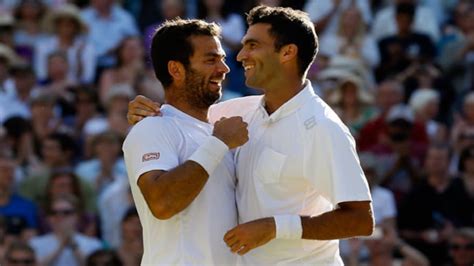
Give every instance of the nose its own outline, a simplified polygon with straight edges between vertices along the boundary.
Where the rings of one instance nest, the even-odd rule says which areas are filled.
[[[242,62],[246,57],[246,51],[245,53],[244,48],[242,48],[237,55],[237,58],[236,58],[238,62]]]
[[[227,64],[223,61],[221,61],[221,64],[219,66],[219,72],[221,72],[225,74],[229,73],[230,71],[230,69]]]

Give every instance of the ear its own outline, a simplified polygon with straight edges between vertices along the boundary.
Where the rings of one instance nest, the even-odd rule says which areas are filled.
[[[179,81],[184,80],[185,76],[185,69],[183,64],[177,61],[175,61],[171,60],[170,62],[169,60],[167,67],[168,67],[168,71],[171,76],[173,79],[173,81]]]
[[[284,63],[292,60],[297,58],[298,52],[298,46],[295,46],[297,45],[290,43],[292,44],[288,44],[280,48],[280,59],[282,63]]]
[[[284,45],[280,50],[280,59],[282,63],[288,62],[292,60],[296,60],[298,51],[298,47],[294,44],[286,44],[288,45]]]

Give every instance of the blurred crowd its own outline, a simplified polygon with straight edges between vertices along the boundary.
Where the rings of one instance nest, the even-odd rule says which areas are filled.
[[[158,102],[163,102],[163,88],[154,76],[148,55],[150,40],[155,28],[164,20],[176,17],[206,19],[222,26],[222,41],[231,71],[227,76],[223,100],[260,93],[245,86],[242,67],[234,60],[246,30],[245,13],[258,4],[288,6],[306,11],[315,24],[320,43],[318,57],[307,74],[318,95],[334,108],[355,138],[361,162],[372,192],[376,229],[372,237],[341,240],[341,253],[347,265],[453,265],[474,265],[474,2],[470,0],[243,0],[165,0],[149,1],[127,0],[7,0],[0,2],[0,265],[139,265],[142,251],[141,227],[131,196],[121,149],[122,142],[130,127],[126,118],[128,102],[137,94],[144,95]]]

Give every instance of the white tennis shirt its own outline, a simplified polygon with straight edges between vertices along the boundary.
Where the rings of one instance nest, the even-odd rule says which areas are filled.
[[[369,188],[359,162],[355,147],[355,142],[348,129],[330,107],[313,92],[310,82],[306,82],[306,87],[277,110],[269,116],[264,108],[263,96],[252,96],[227,101],[214,106],[210,109],[210,118],[214,121],[223,116],[241,115],[249,125],[249,141],[238,149],[235,156],[237,180],[236,197],[239,215],[239,224],[264,217],[270,217],[277,214],[295,214],[307,216],[315,216],[334,209],[338,203],[349,201],[371,201]],[[313,265],[343,265],[339,252],[337,240],[326,241],[306,240],[290,240],[274,239],[268,243],[251,251],[242,257],[241,263],[249,265],[279,265],[284,264]]]
[[[124,155],[133,197],[137,208],[143,229],[144,253],[142,260],[142,265],[234,265],[238,256],[230,252],[223,240],[223,235],[237,224],[237,217],[235,195],[235,174],[233,159],[230,151],[224,158],[221,163],[210,176],[202,191],[188,207],[168,220],[160,220],[154,217],[149,209],[137,184],[140,175],[152,170],[169,170],[185,162],[193,153],[212,133],[212,126],[194,118],[182,112],[170,105],[163,105],[161,109],[163,117],[150,117],[146,118],[134,126],[125,140],[123,146]]]

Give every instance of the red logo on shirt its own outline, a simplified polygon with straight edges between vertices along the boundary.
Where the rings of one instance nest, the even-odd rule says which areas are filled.
[[[142,162],[153,160],[158,160],[160,156],[160,153],[159,152],[155,152],[153,153],[147,153],[142,156]]]

